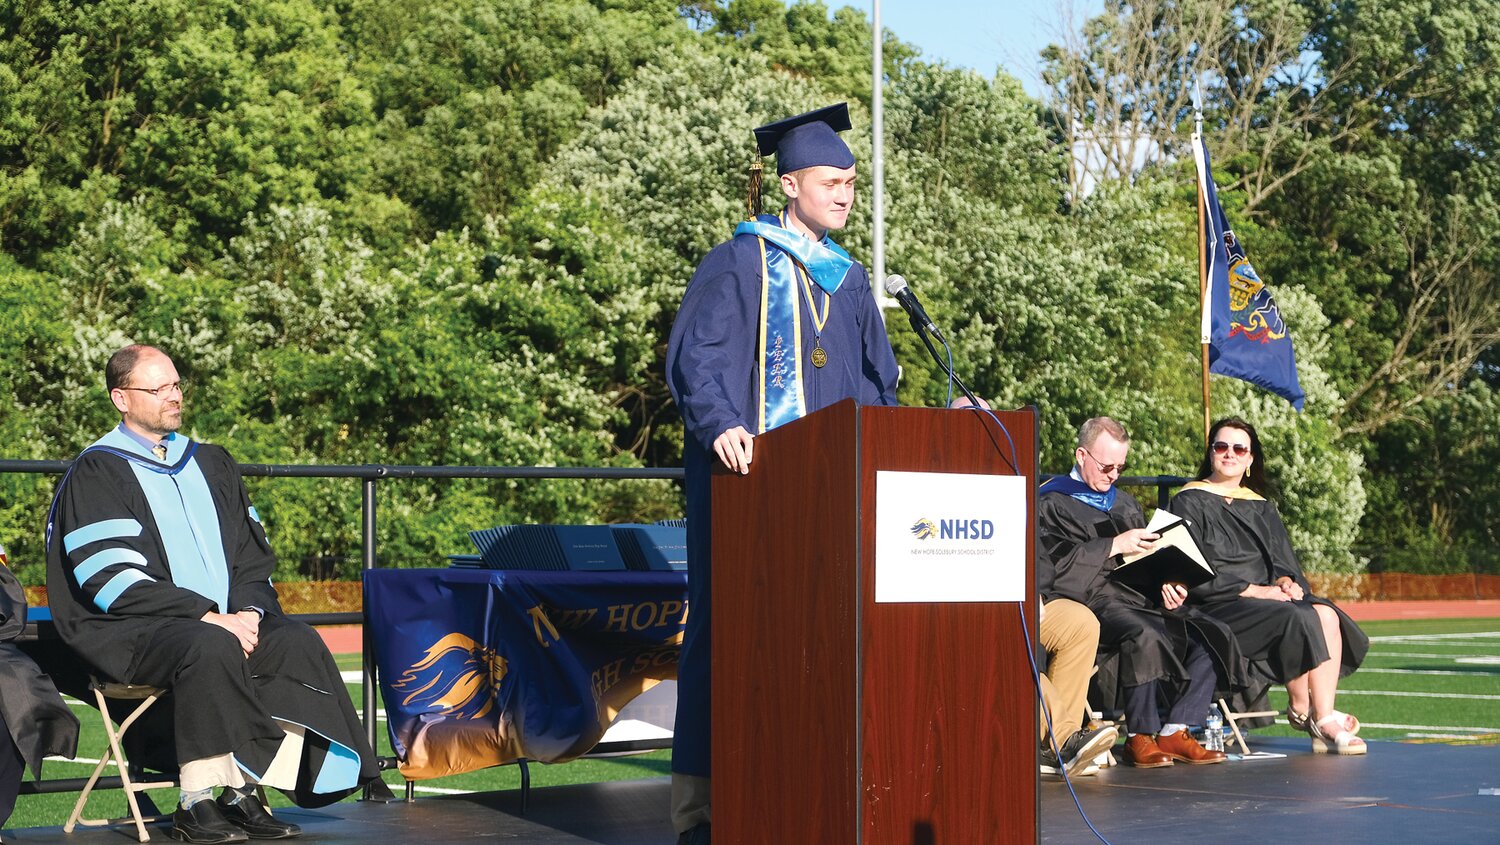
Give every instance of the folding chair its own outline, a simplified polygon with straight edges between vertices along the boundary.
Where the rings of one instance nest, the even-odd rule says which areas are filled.
[[[167,690],[157,687],[103,682],[91,675],[89,686],[95,697],[108,740],[108,746],[83,789],[72,813],[64,827],[64,832],[71,833],[78,824],[89,826],[112,826],[134,821],[139,843],[151,841],[144,823],[164,820],[170,817],[157,814],[143,817],[136,794],[149,789],[176,787],[176,780],[137,782],[132,780],[122,746],[123,738],[129,727],[153,705]],[[86,801],[103,772],[112,762],[118,771],[131,815],[112,819],[90,819],[82,817]],[[140,701],[129,715],[116,726],[108,708],[108,700]]]
[[[1118,672],[1119,651],[1101,646],[1092,669],[1086,701],[1086,713],[1085,728],[1103,725],[1113,725],[1121,738],[1129,735],[1123,709],[1119,702],[1118,686],[1115,682]],[[1096,757],[1095,764],[1102,768],[1118,766],[1119,762],[1111,747]],[[1098,708],[1093,707],[1096,701],[1104,703]],[[1101,672],[1107,666],[1109,671]]]
[[[1243,734],[1238,725],[1238,721],[1244,719],[1267,718],[1274,719],[1282,714],[1278,711],[1271,710],[1240,712],[1233,712],[1225,698],[1219,698],[1218,704],[1222,714],[1230,726],[1234,737],[1240,748],[1243,755],[1251,754]]]

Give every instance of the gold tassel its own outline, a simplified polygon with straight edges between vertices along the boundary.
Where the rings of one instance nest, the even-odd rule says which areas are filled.
[[[752,219],[762,213],[762,198],[761,193],[763,166],[762,159],[758,155],[756,161],[751,165],[749,187],[747,202],[747,208]]]

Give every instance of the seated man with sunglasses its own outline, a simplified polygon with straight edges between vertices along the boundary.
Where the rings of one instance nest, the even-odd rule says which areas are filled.
[[[83,451],[57,488],[47,524],[49,602],[60,637],[104,680],[170,689],[171,734],[144,750],[176,750],[156,767],[179,765],[181,798],[173,819],[172,837],[193,844],[296,837],[299,827],[270,815],[256,797],[256,784],[280,788],[302,807],[330,804],[378,776],[376,763],[336,664],[316,631],[284,615],[270,579],[277,563],[234,460],[225,449],[180,436],[184,391],[172,359],[153,347],[133,345],[116,352],[106,365],[105,386],[122,423]],[[225,787],[216,801],[213,788]]]
[[[1071,475],[1050,480],[1038,489],[1038,584],[1046,602],[1068,600],[1085,605],[1099,620],[1101,647],[1119,653],[1118,679],[1129,734],[1124,752],[1127,761],[1140,768],[1167,767],[1174,763],[1207,764],[1225,761],[1223,752],[1206,750],[1191,735],[1187,727],[1204,723],[1217,684],[1235,685],[1243,663],[1226,625],[1183,607],[1188,592],[1179,584],[1163,584],[1159,595],[1144,595],[1107,577],[1125,554],[1151,550],[1159,536],[1148,531],[1142,508],[1131,495],[1113,486],[1125,467],[1130,438],[1121,424],[1107,417],[1096,417],[1082,424]]]

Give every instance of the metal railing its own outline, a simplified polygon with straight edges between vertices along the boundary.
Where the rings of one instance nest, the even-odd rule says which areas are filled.
[[[383,464],[339,465],[240,464],[241,474],[249,477],[358,479],[361,483],[361,569],[374,569],[379,565],[377,527],[377,483],[386,480],[416,479],[651,480],[680,480],[683,476],[682,468],[505,467],[387,465]],[[372,632],[366,609],[359,612],[302,614],[295,617],[310,625],[360,624],[363,630],[362,669],[363,694],[362,717],[371,748],[377,747],[377,693]],[[1179,476],[1123,476],[1116,481],[1120,486],[1157,488],[1157,507],[1165,507],[1172,489],[1190,480]],[[72,461],[0,460],[0,473],[61,475],[67,472]],[[28,792],[73,791],[62,786],[69,779],[29,784]],[[34,623],[22,637],[36,635]],[[97,788],[110,788],[103,779]],[[1042,475],[1040,481],[1052,476]]]

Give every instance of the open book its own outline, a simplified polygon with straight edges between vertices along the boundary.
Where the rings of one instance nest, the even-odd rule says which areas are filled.
[[[1121,562],[1107,577],[1149,597],[1159,595],[1162,583],[1177,582],[1191,588],[1212,579],[1215,574],[1211,566],[1207,563],[1188,530],[1188,522],[1164,509],[1157,509],[1146,529],[1161,536],[1153,551],[1122,555]]]

